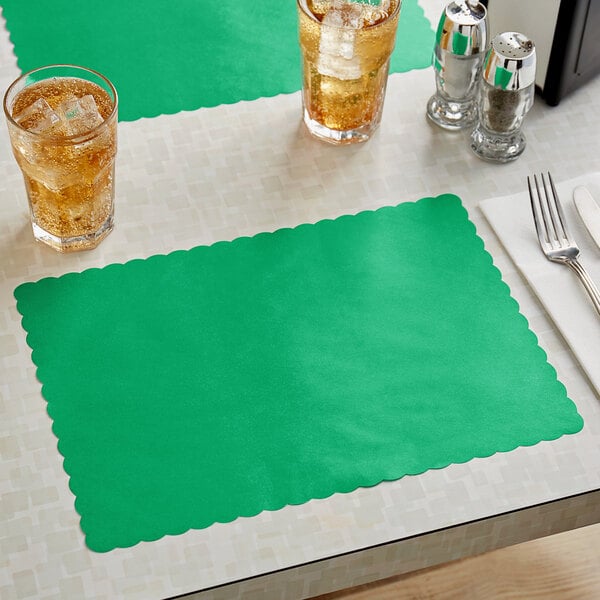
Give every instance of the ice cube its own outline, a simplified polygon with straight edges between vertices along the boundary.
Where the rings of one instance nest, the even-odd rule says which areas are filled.
[[[363,27],[363,5],[350,2],[334,2],[331,9],[323,17],[322,23],[331,27],[336,27],[356,30]]]
[[[317,67],[318,71],[321,75],[329,76],[341,80],[355,80],[361,78],[361,70],[359,57],[355,57],[348,59],[338,56],[334,56],[326,54],[319,54]]]
[[[57,130],[60,124],[60,117],[50,106],[44,98],[39,98],[13,118],[23,128],[36,133],[51,133]]]
[[[355,56],[355,47],[356,31],[362,27],[362,12],[361,5],[336,1],[330,11],[323,17],[319,49],[318,71],[322,74],[344,80],[351,80],[360,78],[360,62],[359,57]]]
[[[88,94],[80,98],[73,97],[62,102],[57,109],[65,127],[66,135],[81,135],[101,124],[104,120],[100,114],[93,96]]]
[[[355,35],[355,31],[329,27],[325,27],[321,29],[319,49],[320,54],[325,55],[341,57],[348,59],[354,58]]]
[[[339,4],[334,4],[333,8],[323,17],[319,50],[321,54],[352,59],[354,55],[354,50],[356,34],[356,30],[360,28],[362,22],[361,17],[362,12],[359,5],[344,3]]]
[[[353,29],[359,29],[375,25],[383,21],[389,16],[391,4],[391,0],[333,0],[329,6],[329,12],[323,16],[323,22],[332,26]]]
[[[379,6],[363,5],[365,7],[362,14],[363,22],[364,27],[372,26],[382,22],[389,16],[388,9],[383,7],[383,5]]]

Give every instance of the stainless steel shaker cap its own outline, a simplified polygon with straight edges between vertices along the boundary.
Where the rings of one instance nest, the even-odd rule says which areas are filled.
[[[457,55],[468,56],[485,51],[487,42],[487,12],[485,6],[476,0],[454,0],[447,5],[440,18],[436,35],[436,45],[441,49]]]
[[[504,32],[494,38],[485,59],[483,71],[483,78],[492,85],[498,88],[515,91],[528,87],[535,83],[536,56],[534,43],[523,34],[516,32]]]

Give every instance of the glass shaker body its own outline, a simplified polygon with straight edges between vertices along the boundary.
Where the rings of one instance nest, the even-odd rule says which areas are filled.
[[[496,162],[507,162],[517,159],[526,148],[526,138],[522,131],[522,126],[526,115],[534,104],[535,88],[535,49],[532,41],[517,32],[507,32],[498,35],[493,41],[485,60],[483,73],[478,92],[478,122],[471,135],[471,148],[480,158]]]
[[[449,3],[441,16],[437,31],[433,57],[436,91],[427,104],[427,116],[435,123],[444,129],[455,130],[467,127],[475,121],[477,113],[476,93],[485,51],[487,28],[485,7],[476,1],[456,0]]]
[[[436,84],[436,93],[429,101],[427,108],[427,114],[437,124],[446,129],[461,129],[473,123],[477,114],[476,96],[482,63],[482,56],[478,55],[462,56],[453,54],[447,51],[436,48],[435,80]],[[442,60],[438,60],[438,55]]]
[[[506,162],[516,159],[524,150],[526,146],[526,139],[521,129],[526,115],[534,103],[535,88],[534,83],[520,90],[503,90],[497,88],[486,81],[482,81],[479,90],[479,121],[471,137],[471,147],[480,157],[497,162]]]

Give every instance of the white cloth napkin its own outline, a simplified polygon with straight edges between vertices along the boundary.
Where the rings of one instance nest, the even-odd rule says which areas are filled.
[[[528,193],[524,181],[524,190],[521,194],[486,200],[480,203],[480,208],[496,234],[518,268],[529,283],[577,358],[598,393],[600,393],[600,317],[594,309],[583,287],[572,270],[565,266],[548,261],[542,253],[535,232]],[[579,185],[585,185],[600,204],[600,172],[566,181],[554,181],[565,215],[570,233],[575,239],[581,251],[580,260],[596,284],[600,288],[600,252],[586,231],[573,202],[573,190]]]

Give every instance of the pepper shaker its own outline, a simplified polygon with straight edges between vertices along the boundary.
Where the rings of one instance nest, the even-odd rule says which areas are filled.
[[[457,130],[471,125],[476,120],[476,93],[487,42],[487,12],[485,6],[476,0],[454,0],[447,5],[440,18],[436,35],[436,41],[433,54],[433,63],[436,86],[436,92],[430,99],[427,105],[427,115],[435,123],[444,129]]]
[[[514,160],[523,153],[526,145],[526,139],[521,129],[525,116],[533,104],[535,92],[536,55],[533,42],[524,35],[516,32],[504,32],[495,37],[486,56],[479,92],[479,113],[478,122],[471,135],[471,148],[480,158],[496,162],[506,162]]]

